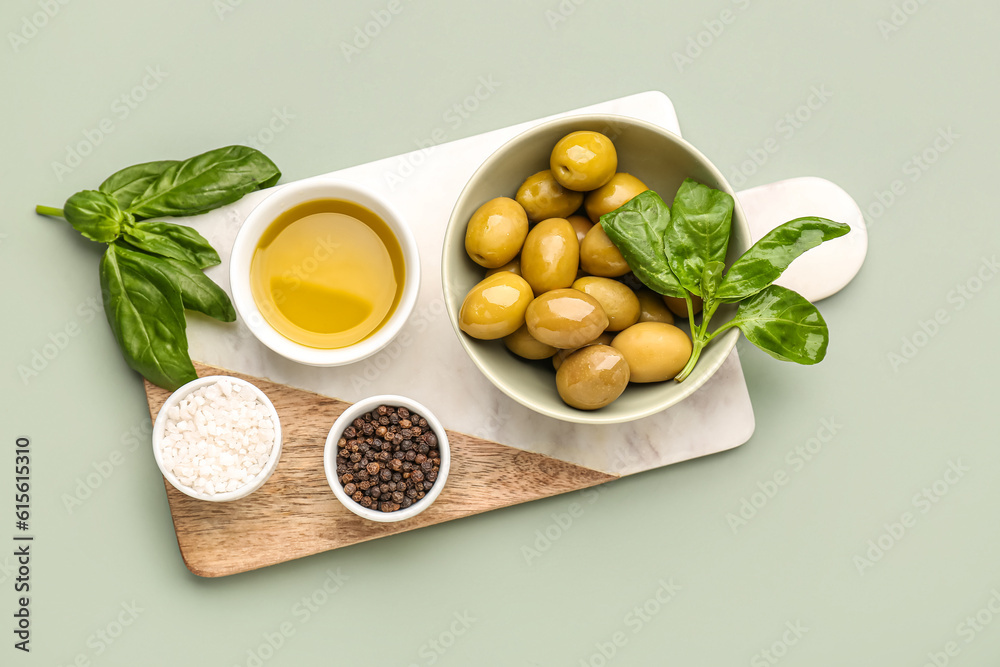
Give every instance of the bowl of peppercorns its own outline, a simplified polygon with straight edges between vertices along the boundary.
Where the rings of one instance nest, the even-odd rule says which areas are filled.
[[[328,482],[335,495],[348,510],[366,519],[381,522],[401,521],[415,516],[432,504],[444,487],[450,467],[450,449],[446,431],[434,415],[420,403],[398,395],[379,395],[360,401],[345,410],[332,426],[326,441],[324,456],[324,467]]]

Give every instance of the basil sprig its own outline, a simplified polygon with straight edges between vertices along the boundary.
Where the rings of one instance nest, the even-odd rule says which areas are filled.
[[[62,209],[42,206],[35,207],[39,214],[62,217],[86,238],[107,245],[99,269],[104,311],[127,364],[154,384],[172,390],[197,377],[187,350],[185,309],[197,311],[222,322],[235,322],[236,314],[228,295],[201,271],[220,262],[218,253],[201,234],[191,227],[162,221],[146,221],[152,217],[196,215],[236,201],[251,191],[275,185],[281,174],[275,164],[258,150],[242,146],[227,146],[182,161],[172,160],[142,163],[118,171],[103,182],[97,190],[85,190],[71,196]]]
[[[679,188],[671,210],[655,191],[641,193],[623,206],[601,217],[600,224],[625,258],[634,274],[650,289],[667,296],[684,298],[687,303],[693,347],[688,363],[675,379],[682,382],[693,370],[703,349],[715,336],[732,327],[738,327],[750,342],[779,360],[815,365],[825,357],[829,339],[828,327],[816,307],[795,291],[773,284],[794,259],[811,248],[850,232],[850,226],[819,217],[802,217],[780,225],[760,239],[725,271],[725,258],[729,242],[734,201],[730,195],[688,179]],[[709,324],[720,304],[738,303],[736,316],[709,334]],[[704,301],[701,323],[695,322],[692,295],[700,296]]]

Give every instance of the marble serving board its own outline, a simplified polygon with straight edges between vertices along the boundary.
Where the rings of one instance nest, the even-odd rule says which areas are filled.
[[[333,368],[307,367],[285,359],[257,341],[242,321],[226,326],[189,312],[188,334],[192,359],[349,402],[377,394],[402,393],[430,407],[449,429],[617,476],[635,473],[733,448],[746,442],[754,431],[754,415],[736,350],[714,376],[694,395],[660,414],[627,424],[602,426],[570,424],[542,416],[514,402],[493,386],[468,359],[454,334],[445,311],[440,272],[443,233],[456,199],[474,170],[508,139],[549,118],[544,118],[326,174],[363,185],[389,198],[411,226],[418,241],[422,268],[420,293],[414,312],[399,336],[379,354],[356,364]],[[812,299],[825,297],[844,286],[859,268],[868,242],[860,212],[852,199],[834,184],[818,179],[795,179],[739,193],[755,239],[780,222],[802,214],[827,215],[852,224],[856,231],[826,246],[818,274],[803,256],[792,267]],[[230,206],[199,216],[194,224],[219,252],[223,263],[208,270],[209,276],[229,292],[229,252],[238,230],[247,215],[270,191],[255,192]],[[663,92],[647,92],[552,116],[586,113],[610,113],[639,118],[680,134],[675,108]]]

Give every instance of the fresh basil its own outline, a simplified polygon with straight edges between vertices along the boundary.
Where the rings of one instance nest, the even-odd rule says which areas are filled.
[[[165,289],[169,286],[178,291],[185,309],[201,312],[215,319],[225,322],[235,321],[236,314],[228,295],[194,264],[173,258],[150,255],[119,241],[116,245],[119,249],[119,255],[128,257],[131,262],[143,264],[147,276],[152,280]]]
[[[646,286],[665,296],[685,298],[691,321],[692,352],[687,363],[675,379],[681,382],[691,374],[702,352],[715,336],[733,327],[739,328],[749,341],[778,359],[812,365],[824,359],[829,339],[828,327],[817,309],[797,292],[772,284],[795,258],[824,242],[850,232],[848,225],[817,217],[798,218],[775,228],[750,248],[725,273],[725,262],[735,201],[727,194],[686,178],[676,194],[671,211],[657,193],[646,191],[600,219],[603,227],[634,273]],[[736,316],[710,333],[710,321],[722,303],[739,303]],[[692,295],[704,298],[701,322],[693,320]]]
[[[143,221],[125,229],[124,238],[132,245],[140,249],[159,256],[172,258],[190,263],[201,269],[219,264],[221,260],[218,254],[205,238],[193,228],[173,223]]]
[[[109,177],[99,186],[99,190],[112,196],[117,200],[120,206],[127,209],[166,169],[179,163],[175,160],[165,160],[145,163],[134,165],[121,170]]]
[[[189,356],[181,298],[178,290],[150,276],[146,263],[114,243],[108,247],[100,262],[100,277],[105,314],[128,365],[158,386],[173,390],[198,377]]]
[[[725,262],[729,239],[734,202],[730,195],[699,183],[689,178],[682,183],[675,197],[672,209],[672,216],[663,241],[667,261],[681,285],[694,295],[702,296],[701,283],[706,263],[713,261]]]
[[[785,223],[770,231],[749,249],[733,264],[718,291],[717,298],[725,302],[736,302],[753,295],[774,282],[797,257],[824,242],[847,234],[851,230],[848,225],[817,217],[801,217]]]
[[[97,242],[112,242],[119,236],[122,226],[129,218],[120,208],[114,197],[98,191],[84,190],[71,196],[64,206],[63,213],[67,221],[79,232],[87,238]]]
[[[709,301],[714,299],[722,279],[725,268],[724,262],[718,261],[711,261],[706,263],[703,271],[703,275],[700,284],[703,299]]]
[[[142,163],[118,171],[103,182],[98,190],[85,190],[70,197],[62,209],[37,205],[38,214],[64,218],[85,237],[109,245],[100,263],[100,275],[105,312],[119,346],[129,366],[155,384],[172,390],[197,377],[189,356],[186,334],[185,308],[225,322],[233,322],[237,316],[228,295],[201,271],[220,262],[220,257],[205,238],[193,228],[164,221],[142,221],[150,217],[195,215],[235,201],[250,191],[275,185],[281,173],[271,160],[255,149],[237,145],[214,150],[184,161],[171,160]]]
[[[809,365],[822,361],[825,356],[829,340],[828,328],[818,309],[798,293],[778,285],[770,285],[751,297],[741,302],[736,315],[726,326],[737,326],[750,342],[777,359]]]
[[[280,172],[274,163],[259,151],[245,146],[231,146],[213,150],[170,166],[151,182],[144,192],[133,200],[127,209],[138,219],[167,216],[181,217],[199,214],[236,201],[249,192],[274,185],[280,177]]]
[[[666,261],[663,239],[671,218],[670,209],[658,194],[652,191],[646,191],[638,195],[616,210],[602,216],[599,223],[623,256],[637,278],[651,289],[661,294],[680,298],[684,296],[684,290]]]

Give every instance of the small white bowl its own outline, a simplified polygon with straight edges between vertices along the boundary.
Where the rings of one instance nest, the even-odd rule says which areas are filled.
[[[246,218],[235,239],[230,260],[230,282],[235,308],[254,336],[267,347],[290,360],[309,365],[323,367],[337,366],[357,362],[377,353],[397,335],[410,315],[416,303],[420,281],[419,253],[414,235],[397,211],[383,198],[364,187],[345,181],[328,178],[313,178],[280,187],[258,204]],[[379,216],[390,228],[399,242],[404,260],[404,282],[400,299],[395,311],[380,329],[366,339],[342,348],[322,349],[305,346],[288,339],[278,332],[266,321],[251,293],[250,269],[254,252],[263,233],[281,214],[300,204],[321,199],[341,199],[364,206]]]
[[[216,502],[225,502],[237,500],[246,497],[262,486],[270,478],[276,467],[281,454],[282,436],[280,423],[277,412],[268,397],[256,386],[244,380],[229,376],[205,376],[192,381],[177,389],[167,400],[161,408],[154,423],[152,439],[154,458],[163,476],[170,484],[183,493],[195,499]],[[163,437],[169,409],[178,405],[180,401],[197,389],[213,384],[224,379],[249,390],[266,406],[274,424],[275,440],[269,459],[260,472],[247,483],[233,491],[208,495],[195,490],[181,483],[177,478],[164,464],[160,445]]]
[[[450,446],[444,427],[428,408],[417,402],[402,396],[394,395],[379,395],[362,400],[349,407],[334,423],[327,437],[324,453],[324,468],[329,485],[338,499],[348,510],[361,517],[378,522],[393,522],[405,520],[415,516],[431,505],[441,492],[447,480],[450,468]],[[337,472],[338,442],[344,430],[356,419],[366,413],[374,410],[381,405],[406,408],[426,419],[438,441],[437,449],[440,454],[441,462],[436,480],[431,488],[423,498],[413,503],[410,507],[392,512],[383,512],[363,507],[348,496],[340,482]]]

